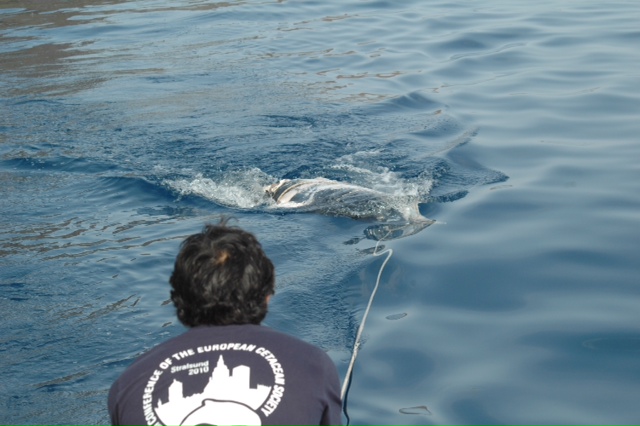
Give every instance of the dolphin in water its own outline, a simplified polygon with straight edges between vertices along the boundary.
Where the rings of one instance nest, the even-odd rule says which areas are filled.
[[[372,220],[383,223],[368,227],[365,231],[366,238],[377,240],[399,238],[415,234],[435,222],[420,215],[417,202],[409,203],[401,197],[349,183],[319,177],[312,179],[284,179],[274,184],[265,187],[265,192],[275,201],[278,208],[307,212],[315,212],[326,215],[348,217],[361,220]]]

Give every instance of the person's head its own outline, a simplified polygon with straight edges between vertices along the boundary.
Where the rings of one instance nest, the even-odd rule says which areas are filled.
[[[183,241],[170,280],[172,288],[171,299],[176,307],[178,319],[186,326],[245,324],[260,324],[267,312],[268,297],[274,293],[275,285],[274,267],[263,251],[260,244],[253,235],[239,228],[227,226],[224,218],[218,225],[207,224],[201,232],[190,236]]]

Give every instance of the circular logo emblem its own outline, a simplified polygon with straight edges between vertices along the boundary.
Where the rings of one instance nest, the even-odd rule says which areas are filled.
[[[175,353],[160,363],[149,378],[143,392],[142,403],[145,419],[148,425],[207,425],[228,424],[261,425],[263,418],[267,418],[278,408],[285,390],[285,374],[282,366],[274,354],[268,349],[245,343],[228,343],[199,346],[195,348],[189,348]]]

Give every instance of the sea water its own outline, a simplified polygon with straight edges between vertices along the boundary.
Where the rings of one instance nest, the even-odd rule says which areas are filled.
[[[320,346],[331,356],[344,380],[358,326],[384,259],[373,251],[393,248],[368,317],[346,404],[351,424],[410,424],[637,423],[640,418],[640,286],[639,112],[640,108],[640,5],[632,1],[451,2],[447,1],[316,1],[81,0],[0,3],[0,371],[0,423],[33,424],[107,423],[106,398],[110,384],[135,358],[153,346],[185,330],[175,319],[167,282],[181,239],[225,214],[258,236],[277,269],[277,289],[265,324]],[[388,194],[393,208],[417,203],[421,215],[437,222],[410,235],[367,232],[385,223],[309,212],[283,211],[264,192],[265,185],[296,178],[336,180]],[[349,214],[362,207],[346,205]]]

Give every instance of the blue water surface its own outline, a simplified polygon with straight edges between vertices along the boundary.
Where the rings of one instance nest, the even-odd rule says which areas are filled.
[[[277,290],[265,324],[316,344],[329,353],[344,380],[357,330],[384,259],[373,255],[376,244],[393,249],[368,318],[347,401],[351,424],[636,424],[640,418],[640,261],[640,118],[640,30],[640,4],[630,1],[573,0],[560,2],[337,1],[76,0],[3,2],[0,6],[0,303],[3,319],[0,325],[0,424],[107,424],[106,397],[111,383],[140,353],[185,330],[175,319],[167,282],[181,239],[226,214],[259,237],[277,269]],[[395,208],[411,204],[437,223],[413,235],[377,242],[370,231],[378,222],[277,209],[262,188],[281,179],[322,177],[386,193]]]

